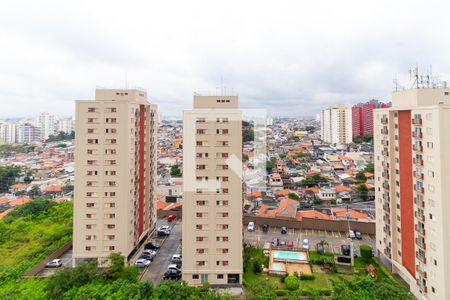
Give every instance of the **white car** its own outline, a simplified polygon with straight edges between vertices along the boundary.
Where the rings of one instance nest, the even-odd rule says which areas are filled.
[[[305,250],[309,250],[309,241],[308,239],[304,239],[302,243],[302,248]]]
[[[138,259],[135,263],[136,266],[141,268],[144,267],[148,267],[150,265],[151,261],[146,259]]]
[[[181,266],[177,264],[171,264],[168,266],[168,270],[172,270],[181,271]]]
[[[255,226],[254,222],[249,222],[248,225],[247,230],[250,232],[254,231],[254,224]]]
[[[50,268],[57,268],[62,266],[62,262],[61,259],[53,259],[52,261],[48,262],[45,266],[45,267]]]
[[[356,235],[355,237],[355,234],[353,230],[349,230],[349,235],[348,233],[349,238],[354,239],[355,239]]]
[[[174,254],[172,257],[171,261],[175,263],[181,263],[182,261],[182,256],[179,254]]]

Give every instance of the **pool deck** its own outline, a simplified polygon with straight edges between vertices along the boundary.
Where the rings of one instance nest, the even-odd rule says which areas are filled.
[[[292,252],[296,252],[302,255],[307,259],[303,260],[297,260],[299,261],[292,260],[288,260],[284,261],[281,259],[274,259],[274,253],[280,250],[271,250],[269,260],[269,273],[282,275],[287,273],[292,276],[294,273],[303,274],[312,274],[310,266],[308,262],[308,253],[301,251],[289,251]]]

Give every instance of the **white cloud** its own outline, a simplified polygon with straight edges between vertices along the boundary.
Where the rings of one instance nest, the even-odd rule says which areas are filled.
[[[450,78],[450,66],[448,55],[450,40],[445,37],[445,30],[450,27],[450,21],[446,15],[450,4],[443,1],[287,1],[70,1],[12,1],[1,6],[0,33],[3,42],[0,48],[0,117],[34,116],[41,111],[50,111],[62,115],[73,114],[75,99],[92,99],[95,86],[123,86],[126,72],[129,84],[147,88],[152,102],[157,104],[164,115],[180,115],[182,109],[191,106],[193,90],[215,90],[222,78],[225,85],[238,91],[242,106],[266,108],[271,112],[282,115],[312,115],[326,104],[337,102],[351,103],[370,98],[389,100],[393,76],[404,73],[417,63],[425,69],[431,65],[444,78]]]

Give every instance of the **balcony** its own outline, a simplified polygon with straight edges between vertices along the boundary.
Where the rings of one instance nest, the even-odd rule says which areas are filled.
[[[386,117],[382,117],[381,119],[381,123],[385,125],[388,124],[388,118]]]
[[[412,120],[412,124],[415,125],[419,126],[422,125],[422,118],[413,118]]]
[[[424,250],[426,250],[426,245],[425,243],[420,241],[419,238],[415,238],[415,242],[418,247]]]
[[[421,145],[413,145],[413,150],[420,153],[423,153],[423,146]]]
[[[388,129],[381,129],[381,134],[387,135],[388,133]]]
[[[382,186],[384,189],[388,189],[389,191],[390,185],[386,182],[385,181],[382,185]]]
[[[388,204],[384,204],[383,206],[383,210],[384,210],[389,213],[390,213],[390,205]]]
[[[416,138],[417,139],[421,139],[423,138],[423,134],[420,130],[420,132],[414,132],[412,133],[412,137]]]
[[[417,166],[423,166],[424,164],[424,163],[423,159],[413,158],[413,163]]]

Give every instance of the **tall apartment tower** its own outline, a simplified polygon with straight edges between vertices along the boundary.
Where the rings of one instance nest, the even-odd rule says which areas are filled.
[[[353,137],[371,135],[373,135],[373,110],[377,108],[386,108],[391,105],[388,103],[379,102],[378,100],[373,99],[363,103],[359,103],[353,106],[352,107],[352,124],[353,132],[352,130]]]
[[[242,226],[242,115],[238,107],[238,96],[206,96],[194,95],[194,109],[184,111],[183,148],[183,219],[182,226],[183,280],[193,285],[199,285],[206,281],[213,285],[238,285],[242,283],[243,265],[242,257],[243,253],[242,242],[243,237]]]
[[[392,271],[399,274],[410,286],[411,291],[418,299],[450,299],[450,219],[446,214],[450,209],[450,202],[448,198],[450,194],[450,88],[425,88],[393,92],[392,108],[374,110],[375,122],[374,134],[375,156],[376,223],[376,246],[378,255],[392,267]]]
[[[56,129],[55,124],[56,126],[55,117],[55,116],[50,114],[46,112],[42,113],[38,116],[36,121],[37,125],[40,129],[41,135],[42,140],[46,140],[51,135],[55,133]]]
[[[328,143],[335,144],[347,144],[352,142],[352,123],[351,110],[344,105],[339,104],[337,105],[331,106],[321,111],[321,137],[323,141]]]
[[[76,118],[75,181],[73,242],[73,266],[84,259],[97,258],[101,264],[111,252],[119,252],[127,258],[140,241],[155,227],[156,217],[156,153],[157,107],[147,102],[147,93],[141,90],[131,89],[97,89],[94,101],[76,101]]]

